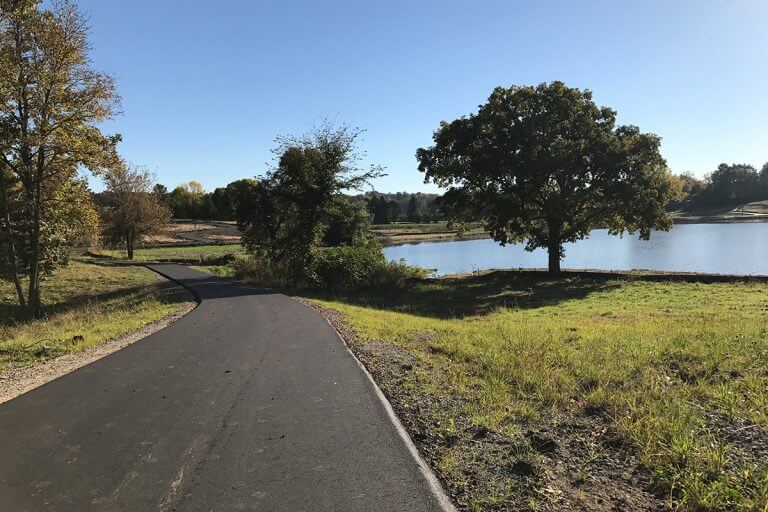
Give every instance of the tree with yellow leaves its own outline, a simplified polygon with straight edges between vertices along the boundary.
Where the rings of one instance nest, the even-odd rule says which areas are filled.
[[[97,218],[84,181],[77,171],[83,167],[98,172],[114,164],[116,158],[115,145],[119,137],[107,137],[98,129],[97,124],[112,117],[120,106],[112,78],[93,69],[89,60],[88,28],[84,18],[73,4],[67,1],[54,1],[50,8],[42,9],[37,0],[0,0],[0,273],[14,282],[20,306],[33,318],[41,314],[41,279],[66,262],[68,250],[73,238],[83,226],[95,227]]]

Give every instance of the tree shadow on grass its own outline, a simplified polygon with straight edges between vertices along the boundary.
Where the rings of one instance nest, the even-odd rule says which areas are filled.
[[[331,293],[312,295],[316,298],[339,301],[344,303],[438,318],[458,318],[485,315],[503,307],[526,309],[555,305],[566,301],[582,299],[593,293],[612,290],[621,286],[617,275],[564,273],[558,277],[542,272],[495,271],[483,274],[412,281],[400,290],[374,290],[345,294]]]
[[[172,282],[161,282],[156,284],[134,286],[97,294],[87,293],[71,296],[64,301],[52,304],[46,304],[43,309],[43,318],[45,318],[75,310],[89,303],[100,303],[134,295],[150,290],[155,286],[159,286],[163,292],[163,299],[169,303],[182,303],[185,299],[181,287]],[[24,311],[16,302],[0,302],[0,327],[8,327],[30,321],[26,316]]]

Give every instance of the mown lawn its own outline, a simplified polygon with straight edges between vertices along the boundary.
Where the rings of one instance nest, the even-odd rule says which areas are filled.
[[[754,282],[714,283],[645,280],[603,275],[575,275],[554,279],[535,273],[496,272],[488,275],[426,281],[397,292],[314,299],[322,306],[343,314],[343,323],[354,329],[357,354],[364,359],[460,505],[466,510],[569,509],[579,510],[640,509],[723,510],[768,510],[768,285]]]
[[[79,351],[135,330],[175,311],[182,298],[152,271],[141,267],[117,267],[101,266],[73,260],[67,267],[61,269],[43,283],[44,318],[31,321],[24,320],[18,308],[12,283],[0,281],[0,370],[9,366],[25,366],[37,360]]]
[[[208,264],[222,261],[235,255],[244,253],[243,248],[238,244],[230,244],[226,245],[211,245],[145,248],[137,249],[134,254],[134,261],[139,262],[157,261],[166,262],[199,263]],[[114,249],[100,249],[93,252],[93,254],[106,258],[122,260],[127,258],[125,251]]]

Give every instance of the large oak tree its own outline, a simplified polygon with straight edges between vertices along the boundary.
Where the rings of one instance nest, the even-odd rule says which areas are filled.
[[[638,233],[643,240],[649,238],[651,229],[668,229],[671,222],[664,208],[672,193],[667,166],[659,151],[660,137],[642,133],[635,126],[616,126],[616,112],[593,102],[591,92],[568,87],[559,81],[532,87],[497,88],[475,114],[442,124],[434,134],[434,146],[417,150],[419,170],[425,173],[425,179],[448,189],[440,205],[448,217],[455,221],[482,220],[488,233],[501,244],[525,242],[527,251],[545,247],[549,255],[549,271],[559,272],[565,244],[584,238],[596,227],[606,227],[611,234]]]

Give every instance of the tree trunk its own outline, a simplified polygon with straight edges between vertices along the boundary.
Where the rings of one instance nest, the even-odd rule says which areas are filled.
[[[11,228],[10,209],[9,209],[7,192],[3,174],[4,170],[0,168],[0,191],[4,213],[4,224],[6,235],[8,239],[9,253],[11,264],[11,268],[13,275],[13,280],[17,295],[19,304],[22,310],[26,309],[26,302],[19,274],[18,258],[15,245],[13,232]]]
[[[134,257],[134,243],[132,235],[129,232],[126,238],[128,259],[132,261]]]
[[[558,242],[551,242],[548,246],[548,254],[549,260],[548,265],[548,269],[550,273],[561,273],[561,263],[562,249],[561,245],[558,240]]]
[[[40,179],[35,179],[35,189],[33,219],[33,223],[30,235],[30,252],[29,275],[28,302],[27,307],[29,318],[38,318],[41,314],[41,301],[39,267],[40,261],[40,235],[41,213],[41,190]]]

